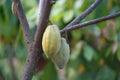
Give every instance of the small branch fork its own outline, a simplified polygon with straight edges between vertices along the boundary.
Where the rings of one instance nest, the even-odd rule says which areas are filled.
[[[65,29],[79,23],[79,22],[91,13],[100,3],[101,2],[103,1],[101,0],[95,0],[95,2],[87,9],[79,16],[77,17],[65,27]]]
[[[39,59],[41,54],[43,53],[42,48],[42,39],[43,33],[47,26],[49,20],[49,16],[51,11],[52,5],[56,2],[53,0],[39,0],[41,5],[40,6],[40,15],[37,29],[35,34],[34,41],[33,40],[31,37],[30,32],[29,26],[25,15],[21,4],[20,0],[12,0],[14,3],[13,8],[14,6],[15,13],[16,13],[21,25],[25,40],[26,40],[28,51],[29,54],[28,54],[25,66],[20,80],[31,80],[37,63]],[[79,16],[76,18],[62,30],[61,29],[61,33],[67,33],[65,32],[69,31],[83,27],[100,22],[120,16],[120,12],[113,15],[111,15],[104,17],[89,21],[79,24],[78,23],[93,11],[98,5],[103,0],[95,0],[95,2],[85,11]]]
[[[67,31],[71,31],[79,28],[85,27],[89,25],[95,24],[101,22],[111,19],[118,17],[120,17],[120,12],[110,15],[100,18],[88,21],[87,21],[83,23],[74,25],[65,29],[61,30],[61,34]]]

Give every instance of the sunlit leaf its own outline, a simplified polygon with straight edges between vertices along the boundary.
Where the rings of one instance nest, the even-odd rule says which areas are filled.
[[[74,6],[74,7],[76,10],[80,8],[82,5],[84,0],[76,0]]]
[[[27,13],[27,17],[31,30],[34,26],[35,28],[35,26],[38,22],[39,14],[39,10],[37,8],[34,8],[30,9]]]
[[[74,14],[73,10],[67,10],[69,11],[65,11],[63,18],[63,21],[66,23],[70,21],[71,19],[72,21],[72,19],[74,15]]]
[[[94,54],[96,54],[95,50],[91,47],[88,45],[84,45],[83,50],[83,52],[84,50],[83,55],[87,61],[92,61],[92,60],[94,56]]]

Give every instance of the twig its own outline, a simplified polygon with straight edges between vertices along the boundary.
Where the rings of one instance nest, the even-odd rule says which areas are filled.
[[[105,21],[113,18],[120,17],[120,12],[110,15],[100,18],[88,21],[85,22],[80,24],[75,25],[63,30],[61,30],[61,33],[64,33],[67,29],[67,31],[71,31],[79,28],[86,27],[86,26],[94,24]]]
[[[102,0],[95,0],[95,1],[87,10],[86,8],[86,12],[85,10],[81,15],[77,17],[65,27],[65,29],[76,24],[77,24],[83,19],[87,16],[99,5]]]
[[[22,27],[23,35],[24,33],[25,41],[26,41],[28,45],[32,42],[32,39],[30,33],[29,25],[27,21],[26,17],[23,10],[20,0],[13,0],[12,4],[13,3],[14,3],[13,6],[14,9],[12,9],[16,11],[13,11],[17,14],[16,15],[18,18]]]
[[[42,36],[45,29],[48,23],[50,13],[52,5],[54,1],[52,0],[39,0],[43,3],[40,5],[42,5],[40,9],[43,9],[39,11],[42,11],[39,18],[39,21],[36,33],[35,32],[35,36],[33,44],[30,48],[29,53],[27,57],[27,59],[24,69],[21,79],[22,80],[31,80],[33,75],[33,73],[34,71],[39,58],[40,58],[40,54],[42,54],[42,44],[41,46],[42,40]]]

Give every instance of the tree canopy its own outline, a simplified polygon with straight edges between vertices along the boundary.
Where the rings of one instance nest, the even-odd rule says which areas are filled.
[[[85,27],[76,29],[77,30],[68,31],[68,42],[70,46],[70,56],[69,61],[65,69],[61,70],[57,70],[55,66],[51,60],[46,58],[47,57],[43,54],[43,58],[39,58],[42,60],[39,64],[38,69],[36,69],[32,80],[49,80],[47,79],[54,80],[120,80],[120,17],[119,17],[112,19],[91,25],[89,25]],[[2,0],[0,3],[0,80],[19,80],[23,71],[23,70],[26,60],[28,54],[26,46],[26,42],[24,38],[22,29],[19,21],[17,18],[17,16],[13,15],[11,7],[13,1],[9,0]],[[73,20],[81,14],[94,3],[94,0],[56,0],[56,1],[51,10],[51,11],[49,19],[52,24],[56,24],[60,28],[58,29],[62,30]],[[39,5],[39,1],[37,0],[21,0],[22,5],[23,9],[28,21],[32,38],[34,38],[34,35],[38,25],[39,17],[39,16],[42,12],[40,13]],[[95,19],[112,14],[114,14],[120,11],[120,1],[118,0],[102,0],[102,1],[91,14],[86,17],[80,22],[78,23],[81,23]],[[46,65],[42,68],[41,65]],[[39,72],[37,71],[40,70]]]

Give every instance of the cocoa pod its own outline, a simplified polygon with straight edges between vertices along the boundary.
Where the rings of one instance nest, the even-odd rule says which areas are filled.
[[[15,4],[13,0],[12,4],[11,9],[14,16],[18,17],[17,14],[16,10],[15,9]]]
[[[64,68],[66,65],[69,59],[70,50],[69,45],[70,44],[67,44],[66,40],[63,38],[61,38],[61,44],[60,49],[56,55],[52,57],[52,60],[56,66],[57,67],[60,69]]]
[[[56,54],[60,48],[61,40],[60,32],[57,26],[55,25],[49,25],[46,29],[43,35],[42,42],[42,47],[44,52],[48,59],[49,58],[50,58]]]

